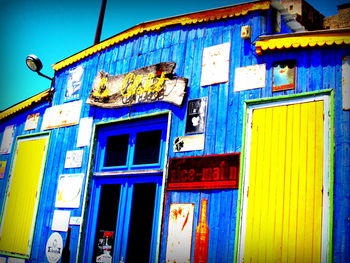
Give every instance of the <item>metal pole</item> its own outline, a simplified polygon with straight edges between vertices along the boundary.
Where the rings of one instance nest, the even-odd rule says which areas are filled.
[[[100,41],[101,34],[103,23],[104,17],[106,6],[107,0],[102,0],[100,11],[98,22],[95,35],[94,44],[95,45],[99,43]]]

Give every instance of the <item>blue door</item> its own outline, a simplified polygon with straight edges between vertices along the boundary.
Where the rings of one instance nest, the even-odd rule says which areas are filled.
[[[155,262],[157,254],[160,224],[164,156],[167,134],[167,117],[159,118],[150,119],[136,122],[129,122],[121,124],[100,126],[97,130],[97,143],[92,184],[92,188],[87,226],[84,255],[85,262]]]

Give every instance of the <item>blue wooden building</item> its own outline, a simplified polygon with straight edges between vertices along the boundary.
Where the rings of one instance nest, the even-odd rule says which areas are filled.
[[[70,228],[70,262],[279,262],[347,262],[350,249],[350,180],[349,150],[350,146],[350,29],[304,31],[302,25],[288,16],[280,5],[266,1],[257,1],[142,23],[54,64],[55,76],[49,89],[0,113],[0,192],[1,199],[0,258],[2,262],[24,261],[29,262],[59,262],[67,237],[67,232]],[[207,228],[199,227],[200,219]]]

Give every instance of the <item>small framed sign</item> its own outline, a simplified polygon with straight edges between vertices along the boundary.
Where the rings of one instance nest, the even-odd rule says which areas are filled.
[[[170,158],[168,172],[168,181],[167,190],[182,190],[205,189],[234,189],[238,188],[240,153],[232,153],[230,154],[222,154],[203,156]]]
[[[202,98],[190,100],[189,99],[187,109],[186,124],[185,134],[199,133],[203,133],[205,130],[206,119],[207,109],[207,104],[208,98],[204,97]]]
[[[79,99],[84,69],[83,66],[77,66],[69,71],[68,81],[67,82],[67,86],[65,94],[65,101],[73,100],[75,99]]]
[[[296,61],[294,60],[284,60],[286,61],[275,62],[273,65],[273,82],[272,91],[277,91],[290,90],[295,88],[295,75]]]

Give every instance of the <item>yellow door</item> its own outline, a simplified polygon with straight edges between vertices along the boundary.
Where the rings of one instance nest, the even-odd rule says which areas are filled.
[[[322,239],[323,185],[324,173],[323,169],[324,159],[324,100],[263,108],[259,108],[252,110],[250,133],[250,145],[247,149],[249,156],[247,165],[245,193],[243,198],[244,206],[244,217],[241,229],[241,239],[239,260],[245,262],[321,262]]]
[[[38,200],[40,193],[40,188],[43,169],[46,145],[48,140],[48,136],[32,139],[23,139],[18,141],[15,157],[10,179],[5,206],[1,223],[0,244],[0,251],[24,255],[29,257],[30,252]]]

